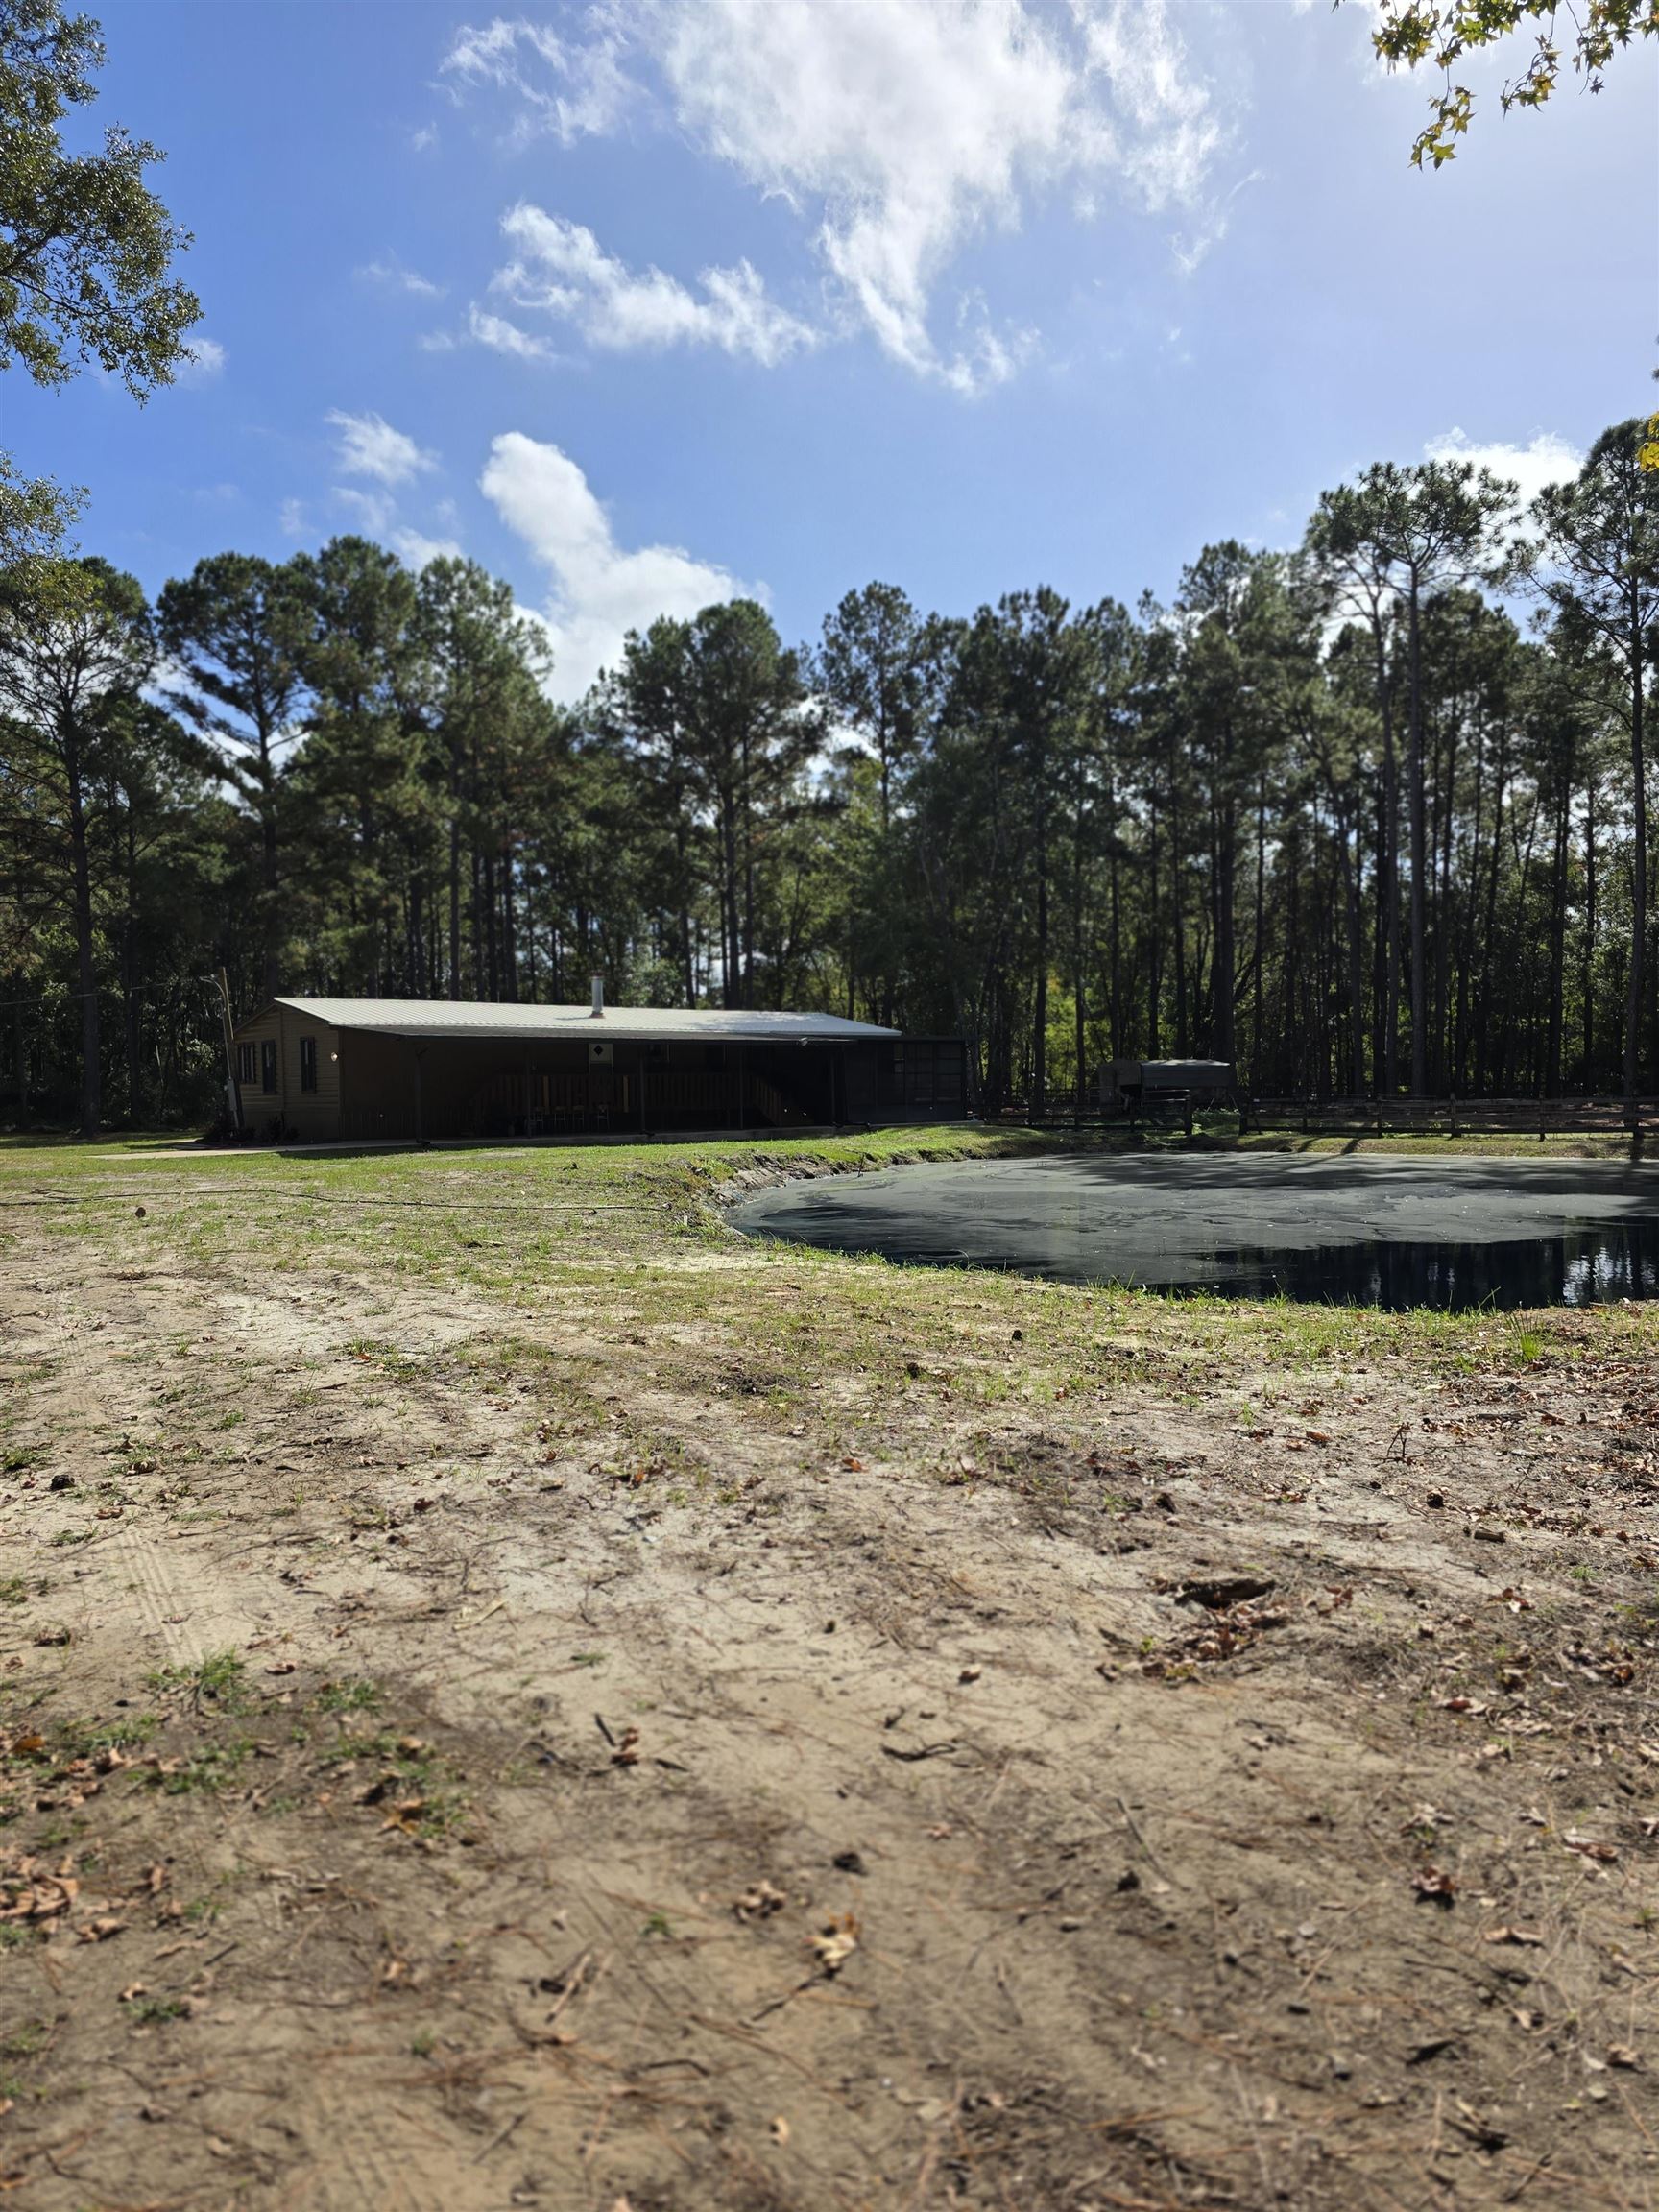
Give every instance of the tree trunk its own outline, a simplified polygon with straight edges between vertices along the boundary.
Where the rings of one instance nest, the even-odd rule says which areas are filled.
[[[87,827],[82,774],[79,732],[72,716],[66,716],[60,732],[67,787],[73,882],[73,915],[76,946],[78,985],[81,998],[82,1078],[80,1109],[80,1134],[89,1138],[98,1134],[102,1112],[101,1037],[94,960],[94,939]]]
[[[1640,619],[1639,584],[1633,580],[1630,592],[1631,631],[1628,655],[1632,675],[1631,697],[1631,766],[1633,807],[1632,900],[1630,971],[1628,980],[1623,1063],[1624,1097],[1633,1103],[1638,1094],[1642,1012],[1644,1004],[1647,892],[1647,838],[1644,724],[1645,643]]]
[[[1262,1049],[1264,1008],[1265,932],[1264,918],[1265,777],[1259,774],[1257,804],[1253,970],[1253,1012],[1250,1081],[1251,1090],[1262,1091]]]
[[[1181,874],[1181,853],[1178,810],[1172,795],[1170,815],[1169,864],[1175,974],[1175,1046],[1177,1057],[1184,1058],[1189,1054],[1186,950]]]
[[[1597,784],[1594,773],[1588,780],[1586,798],[1585,916],[1582,962],[1582,1037],[1583,1066],[1580,1086],[1587,1094],[1596,1088],[1594,986],[1594,970],[1598,922],[1597,905],[1598,886],[1595,826]]]
[[[517,1002],[518,995],[517,920],[515,890],[515,878],[510,838],[504,836],[500,858],[503,916],[503,997],[509,1002]]]
[[[1366,1085],[1362,1012],[1363,989],[1363,928],[1359,876],[1362,863],[1362,848],[1358,821],[1354,830],[1351,860],[1346,829],[1342,830],[1345,869],[1349,946],[1349,989],[1352,1012],[1351,1046],[1353,1086],[1356,1096],[1362,1094]]]
[[[1559,789],[1552,857],[1549,1005],[1543,1088],[1545,1095],[1553,1099],[1561,1094],[1562,1077],[1569,826],[1572,784],[1571,775],[1563,773]]]
[[[1108,784],[1109,886],[1110,914],[1109,947],[1111,1004],[1109,1025],[1111,1054],[1115,1059],[1123,1053],[1119,860],[1115,781]]]
[[[1158,815],[1155,793],[1149,804],[1149,888],[1147,1036],[1145,1057],[1155,1060],[1159,1057],[1161,1046],[1161,954],[1159,878]]]
[[[1231,798],[1224,804],[1219,821],[1215,863],[1215,938],[1213,975],[1213,1056],[1230,1063],[1235,1059],[1236,940],[1235,911],[1236,827]]]
[[[134,945],[132,921],[125,929],[122,956],[123,987],[123,1037],[127,1075],[129,1125],[137,1128],[144,1126],[144,1109],[139,1001],[138,965]]]
[[[276,770],[268,734],[262,723],[259,731],[261,869],[264,912],[260,921],[263,945],[262,979],[264,998],[275,998],[280,989],[280,972],[276,940],[279,896],[277,826],[276,816]]]
[[[1427,1092],[1428,1002],[1426,962],[1426,849],[1422,701],[1418,583],[1413,573],[1408,602],[1409,646],[1409,711],[1408,801],[1411,872],[1410,919],[1411,1094],[1421,1098]]]
[[[1398,781],[1392,701],[1381,614],[1374,614],[1372,621],[1376,684],[1383,734],[1383,757],[1379,827],[1379,865],[1377,874],[1378,927],[1377,963],[1382,981],[1380,1029],[1373,1054],[1374,1081],[1380,1094],[1392,1094],[1398,1088],[1398,1021],[1400,960],[1398,880]]]
[[[1036,941],[1036,989],[1033,1030],[1033,1074],[1031,1094],[1031,1113],[1040,1119],[1047,1111],[1047,1018],[1049,933],[1046,801],[1040,789],[1038,801],[1036,850],[1037,892]],[[1039,758],[1039,777],[1043,777],[1043,762]]]
[[[451,1000],[459,1000],[461,994],[461,873],[460,868],[461,835],[458,812],[452,817],[449,833],[448,927],[448,996]]]

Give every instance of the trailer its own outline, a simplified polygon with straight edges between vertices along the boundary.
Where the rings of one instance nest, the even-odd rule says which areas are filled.
[[[1169,1060],[1118,1059],[1102,1065],[1098,1071],[1098,1102],[1104,1115],[1130,1119],[1178,1119],[1190,1124],[1194,1110],[1235,1104],[1235,1070],[1232,1063],[1214,1060]]]

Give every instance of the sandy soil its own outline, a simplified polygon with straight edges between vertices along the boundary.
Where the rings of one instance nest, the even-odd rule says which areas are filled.
[[[814,1378],[802,1407],[770,1344],[573,1291],[520,1308],[357,1263],[273,1279],[253,1235],[211,1251],[101,1242],[19,1213],[0,1255],[0,2197],[46,2212],[181,2206],[460,2212],[523,2205],[615,2212],[888,2208],[1652,2206],[1659,2201],[1659,1379],[1643,1357],[1544,1355],[1505,1372],[1222,1373],[1178,1389],[1144,1342],[1103,1341],[1097,1390],[1031,1395],[1052,1290],[960,1287],[954,1365],[893,1338],[890,1372]],[[662,1260],[791,1308],[823,1298],[827,1264],[715,1248]],[[1010,1377],[1000,1406],[957,1402],[965,1368]]]

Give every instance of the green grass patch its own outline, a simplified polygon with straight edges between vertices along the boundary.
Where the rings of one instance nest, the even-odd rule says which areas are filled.
[[[146,1773],[146,1780],[165,1795],[214,1794],[234,1785],[254,1746],[252,1739],[236,1739],[227,1743],[203,1746],[179,1760],[165,1760]]]
[[[228,1650],[209,1655],[194,1666],[171,1666],[146,1675],[147,1686],[159,1694],[187,1697],[195,1705],[210,1704],[226,1714],[237,1714],[246,1707],[245,1663],[237,1653]]]
[[[382,1702],[382,1692],[377,1684],[369,1680],[357,1679],[325,1683],[319,1691],[315,1702],[322,1712],[332,1714],[376,1711]]]
[[[683,1423],[669,1432],[616,1388],[623,1350],[629,1382],[743,1408],[745,1418],[786,1433],[805,1423],[812,1451],[862,1455],[896,1393],[969,1415],[1112,1398],[1149,1386],[1176,1398],[1236,1378],[1263,1407],[1262,1371],[1293,1370],[1322,1391],[1382,1362],[1427,1374],[1529,1373],[1590,1357],[1649,1358],[1659,1346],[1659,1304],[1510,1314],[1406,1312],[1065,1285],[987,1271],[903,1266],[738,1238],[720,1207],[739,1172],[878,1169],[912,1160],[1010,1159],[1070,1147],[1072,1141],[1031,1132],[950,1125],[804,1139],[778,1137],[680,1143],[443,1147],[424,1153],[209,1156],[154,1138],[84,1147],[0,1146],[0,1191],[44,1185],[57,1203],[30,1213],[34,1235],[87,1241],[110,1261],[237,1273],[254,1240],[276,1288],[339,1273],[379,1283],[393,1303],[405,1286],[461,1289],[495,1311],[496,1324],[436,1356],[397,1342],[395,1322],[347,1347],[370,1391],[465,1382],[523,1396],[525,1452],[531,1459],[579,1450],[606,1430],[605,1459],[654,1495],[715,1496],[731,1474]],[[1252,1138],[1247,1148],[1525,1154],[1560,1148],[1514,1139],[1334,1139]],[[179,1679],[167,1686],[224,1702],[224,1693]],[[592,1348],[570,1349],[559,1325],[570,1319]]]

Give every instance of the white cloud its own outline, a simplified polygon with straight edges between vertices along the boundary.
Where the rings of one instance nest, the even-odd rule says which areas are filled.
[[[348,474],[367,475],[389,487],[408,482],[418,474],[436,467],[436,456],[420,448],[412,439],[392,427],[376,412],[358,416],[333,409],[325,420],[341,431],[338,458],[340,468]]]
[[[1468,438],[1459,427],[1428,442],[1424,455],[1431,461],[1468,461],[1518,485],[1523,505],[1530,503],[1545,487],[1577,475],[1585,455],[1555,433],[1538,432],[1527,445],[1498,442],[1479,443]]]
[[[546,339],[525,331],[508,318],[485,311],[474,304],[469,309],[468,334],[473,341],[511,357],[546,364],[560,358]],[[445,338],[442,347],[436,337],[430,342],[431,349],[441,349],[454,341]]]
[[[439,557],[462,558],[464,548],[455,538],[433,538],[412,528],[398,527],[390,532],[390,544],[406,565],[418,571]]]
[[[613,0],[589,13],[589,37],[576,45],[534,25],[503,19],[459,34],[445,65],[457,84],[493,84],[515,100],[513,137],[611,131],[651,95],[642,72],[650,70],[681,132],[766,196],[784,200],[805,225],[845,316],[868,328],[893,359],[969,393],[1005,374],[1029,341],[981,330],[977,346],[942,345],[932,329],[934,297],[951,262],[981,233],[1019,230],[1029,209],[1066,194],[1090,218],[1109,186],[1151,213],[1201,207],[1204,182],[1223,135],[1208,89],[1192,79],[1166,0],[1070,0],[1065,9],[1032,0],[890,0],[887,5],[823,4],[823,0]]]
[[[353,529],[367,536],[378,538],[388,534],[396,516],[396,503],[389,495],[349,487],[336,486],[331,488],[330,496],[337,506],[345,511]]]
[[[202,336],[191,340],[184,358],[175,373],[175,382],[187,385],[199,385],[218,376],[224,370],[228,357],[227,350],[223,345],[209,337]]]
[[[307,535],[309,527],[301,501],[296,497],[289,497],[282,500],[279,517],[279,528],[284,536],[298,538]]]
[[[627,631],[646,628],[659,614],[685,618],[709,605],[739,596],[764,596],[761,589],[739,583],[730,573],[674,547],[655,544],[627,552],[616,545],[609,518],[579,466],[557,446],[516,432],[495,438],[479,485],[504,520],[550,573],[547,627],[555,657],[555,684],[560,696],[572,699],[584,693],[604,667],[615,664]]]
[[[1266,173],[1257,168],[1238,180],[1221,196],[1200,210],[1191,231],[1174,234],[1170,241],[1172,256],[1183,276],[1191,276],[1227,235],[1231,223],[1234,202],[1247,187],[1264,180]]]
[[[365,265],[356,272],[360,278],[419,298],[435,300],[443,297],[445,288],[405,265],[394,255]]]
[[[464,549],[455,535],[432,535],[402,520],[397,499],[388,484],[401,479],[383,479],[381,488],[346,485],[330,486],[329,501],[348,528],[390,546],[407,565],[418,570],[439,556],[460,557]],[[304,517],[297,500],[284,506],[283,528],[298,536],[305,531]],[[456,517],[453,501],[442,500],[433,511],[440,523],[452,525]]]
[[[817,340],[817,331],[768,299],[761,276],[748,261],[706,269],[699,277],[703,297],[655,267],[638,274],[603,250],[589,228],[522,203],[503,217],[502,228],[516,254],[492,285],[517,308],[538,310],[573,324],[589,345],[609,350],[658,349],[677,345],[709,346],[771,366]],[[509,323],[507,350],[525,353],[538,344]],[[496,345],[502,341],[478,326],[495,320],[473,311],[473,334]]]
[[[587,11],[588,36],[586,42],[570,43],[545,25],[498,19],[483,27],[465,26],[458,32],[441,66],[458,89],[484,84],[514,93],[520,105],[513,134],[519,141],[548,132],[567,145],[584,135],[605,133],[615,128],[637,96],[620,60],[625,41],[621,6],[595,5]]]

